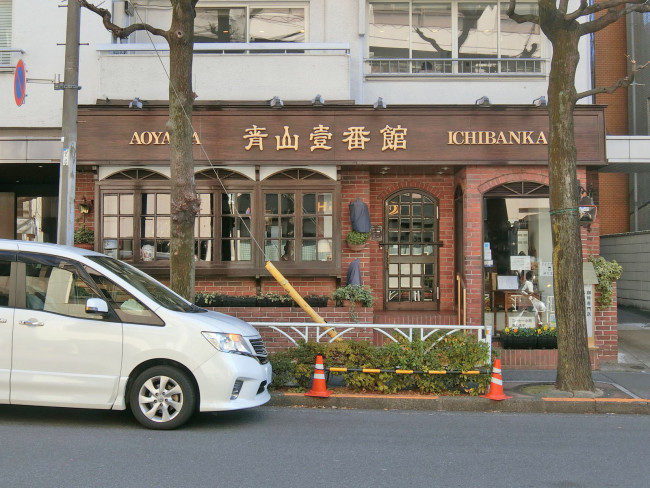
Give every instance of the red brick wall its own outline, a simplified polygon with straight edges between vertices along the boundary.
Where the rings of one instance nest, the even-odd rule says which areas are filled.
[[[87,228],[94,230],[95,228],[94,210],[95,188],[95,172],[82,172],[78,171],[76,175],[75,188],[75,229],[80,228],[84,222]],[[84,215],[79,212],[79,206],[85,199],[87,204],[91,204],[93,208],[90,213]]]
[[[345,169],[341,171],[341,205],[340,209],[341,227],[341,267],[342,285],[346,284],[347,271],[350,263],[359,257],[363,285],[370,285],[374,292],[375,301],[381,301],[380,291],[371,279],[379,271],[373,261],[380,249],[377,242],[369,241],[365,249],[361,251],[353,251],[347,246],[346,237],[352,228],[350,217],[349,204],[359,198],[368,205],[372,225],[379,224],[381,220],[377,220],[376,211],[370,199],[370,179],[369,168],[363,168]]]
[[[595,51],[594,70],[596,87],[610,86],[616,81],[627,75],[627,65],[628,61],[625,55],[627,51],[626,30],[626,19],[624,17],[606,28],[594,34]],[[608,134],[617,135],[623,135],[628,134],[627,105],[627,89],[619,89],[611,94],[599,94],[595,97],[596,103],[607,105],[605,116],[606,130]]]
[[[598,349],[599,360],[607,362],[618,362],[618,334],[617,303],[616,298],[617,296],[616,283],[613,283],[614,287],[613,294],[614,303],[610,307],[603,309],[596,307],[594,321],[594,344]],[[596,298],[600,294],[596,291]]]
[[[617,233],[622,233],[629,232],[630,228],[629,223],[629,190],[628,183],[629,175],[616,173],[603,173],[601,172],[599,176],[598,213],[598,219],[601,225],[601,231],[603,235]]]
[[[625,17],[594,34],[595,51],[594,70],[596,87],[610,86],[616,81],[627,75],[628,61],[625,55],[627,51],[626,30],[626,19]],[[629,224],[628,176],[626,174],[600,173],[599,178],[600,189],[597,202],[602,234],[629,232]],[[607,105],[605,115],[606,133],[613,135],[628,135],[627,89],[619,89],[611,94],[598,94],[595,98],[596,103]]]
[[[482,207],[484,193],[504,183],[530,181],[548,185],[548,169],[542,166],[465,166],[453,176],[430,174],[379,175],[371,174],[368,168],[346,168],[341,171],[341,199],[340,206],[342,259],[340,273],[344,281],[349,263],[356,258],[360,258],[363,281],[374,289],[376,301],[375,310],[357,307],[355,313],[360,323],[386,323],[400,321],[404,323],[457,323],[454,302],[455,281],[454,258],[454,191],[459,184],[463,189],[464,197],[462,270],[467,288],[467,325],[481,325],[483,320],[483,265],[482,261],[483,231]],[[390,314],[383,311],[384,275],[383,248],[374,240],[361,252],[350,251],[344,239],[351,228],[348,204],[359,196],[369,206],[372,225],[383,225],[384,200],[393,193],[405,189],[413,189],[431,194],[439,203],[439,239],[444,243],[439,252],[440,312],[422,313],[409,312]],[[213,278],[199,277],[196,283],[196,292],[216,292],[235,295],[253,295],[259,292],[284,292],[279,283],[267,276],[258,281],[254,277],[235,278],[217,277]],[[615,361],[617,353],[616,306],[610,309],[596,312],[595,342],[603,359]],[[306,313],[298,308],[246,308],[219,309],[248,321],[311,321]],[[336,277],[305,277],[290,278],[290,282],[301,295],[330,295],[337,285]],[[599,210],[599,215],[590,228],[582,227],[581,232],[584,258],[599,254],[599,239],[602,215]],[[87,201],[94,200],[94,175],[90,173],[77,173],[77,208],[84,195]],[[319,308],[319,312],[330,322],[351,322],[349,311],[344,308]],[[270,333],[264,340],[271,341],[271,348],[287,347],[289,343]],[[587,174],[584,168],[578,168],[578,178],[583,186],[587,186]],[[93,213],[86,217],[87,226],[94,226]],[[601,185],[599,189],[601,199],[607,191]],[[590,174],[592,184],[598,175]]]

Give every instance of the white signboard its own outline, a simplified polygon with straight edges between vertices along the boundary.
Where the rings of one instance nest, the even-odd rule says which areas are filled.
[[[528,230],[524,229],[525,230],[518,230],[517,237],[517,253],[519,254],[523,252],[523,254],[528,254],[528,249],[529,245],[528,240]]]
[[[594,294],[592,285],[585,285],[584,288],[585,297],[586,319],[588,338],[593,338],[594,311]]]
[[[509,328],[536,328],[536,324],[535,317],[530,315],[522,316],[508,316],[508,324]]]
[[[550,261],[541,261],[539,264],[539,276],[550,277],[554,276],[553,275],[553,271],[552,262]]]
[[[510,269],[514,271],[515,270],[519,271],[524,270],[531,270],[531,260],[530,256],[510,256]]]

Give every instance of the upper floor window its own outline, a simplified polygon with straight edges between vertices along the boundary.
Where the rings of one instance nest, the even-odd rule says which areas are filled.
[[[0,0],[0,48],[10,48],[12,43],[12,0]],[[9,67],[11,63],[11,52],[0,52],[0,67]]]
[[[446,73],[463,74],[542,73],[541,49],[541,33],[538,25],[531,23],[517,24],[506,15],[509,2],[504,0],[439,2],[416,0],[399,2],[371,1],[369,8],[369,62],[372,74],[423,74]],[[521,14],[537,14],[537,2],[517,2],[517,12]]]
[[[197,7],[197,15],[195,19],[195,36],[194,41],[199,43],[232,42],[305,42],[305,8],[296,7],[255,5],[254,7],[248,6],[226,7],[209,7],[205,8]]]

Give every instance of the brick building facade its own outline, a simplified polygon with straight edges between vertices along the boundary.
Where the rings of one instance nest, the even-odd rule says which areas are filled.
[[[248,129],[258,119],[269,132],[265,149],[254,154],[240,150],[240,162],[232,155],[246,143],[245,132],[225,134],[220,142],[213,142],[212,127],[220,127],[222,114],[203,112],[197,139],[224,158],[206,164],[195,156],[198,192],[217,191],[209,218],[216,239],[209,241],[211,252],[198,258],[196,291],[243,296],[284,290],[262,267],[260,259],[231,255],[232,237],[218,222],[230,219],[216,204],[227,195],[249,195],[245,214],[235,216],[248,222],[258,251],[277,266],[301,295],[330,295],[338,286],[345,285],[348,266],[359,258],[362,282],[372,288],[375,300],[373,308],[359,309],[355,320],[370,324],[458,324],[458,310],[463,307],[468,325],[481,325],[494,316],[495,347],[508,312],[493,301],[500,292],[490,283],[497,274],[514,275],[521,281],[526,268],[534,270],[543,299],[552,304],[552,292],[542,289],[541,266],[551,260],[540,248],[550,249],[550,232],[539,226],[522,252],[529,267],[497,269],[497,246],[493,243],[494,263],[486,250],[486,241],[501,242],[494,234],[487,197],[504,204],[511,199],[498,196],[506,189],[531,208],[519,209],[534,223],[543,213],[548,219],[548,169],[546,159],[546,110],[517,107],[481,110],[474,107],[398,107],[381,111],[349,105],[320,112],[304,107],[286,111],[231,109],[229,125],[237,126],[240,114]],[[125,113],[91,107],[80,111],[80,143],[77,201],[94,201],[94,212],[85,222],[97,231],[96,250],[110,253],[118,240],[120,256],[167,282],[168,268],[164,251],[165,233],[147,235],[149,222],[165,222],[165,213],[151,208],[150,195],[164,195],[169,191],[163,148],[133,143],[134,138],[145,140],[139,131],[155,125],[162,115],[160,109],[139,112],[131,128]],[[280,152],[282,137],[273,142],[273,127],[309,129],[325,117],[334,139],[357,119],[372,141],[382,128],[398,126],[409,129],[402,151],[371,149],[354,153],[340,135],[336,153],[307,151]],[[584,130],[578,138],[579,154],[578,180],[584,187],[598,176],[595,170],[604,163],[603,109],[582,107],[577,113]],[[363,251],[353,251],[344,238],[352,228],[348,204],[358,198],[367,205],[374,232]],[[291,242],[296,253],[270,250],[272,219],[283,222],[283,210],[268,211],[269,197],[280,189],[283,199],[291,192],[290,229],[279,242]],[[600,310],[595,318],[593,363],[616,360],[616,344],[609,339],[616,322],[615,314]],[[320,227],[314,237],[307,238],[308,219],[293,209],[293,199],[305,198],[311,187],[333,205],[324,220],[315,217]],[[297,308],[222,308],[248,321],[309,321],[307,314]],[[554,367],[554,351],[502,352],[503,363],[510,367]],[[584,258],[598,253],[600,225],[598,221],[581,228]],[[330,322],[350,322],[349,311],[331,306],[318,310]],[[131,200],[131,211],[110,209],[108,202],[117,195]],[[312,241],[328,245],[327,257],[308,257]],[[269,330],[270,349],[288,346],[286,339]],[[430,208],[431,235],[414,230],[428,222],[417,214]],[[466,301],[460,303],[457,295],[457,275],[466,285]],[[150,241],[155,247],[155,259],[145,258],[142,250]],[[502,225],[525,225],[513,215]],[[223,189],[205,179],[217,173]],[[128,230],[113,225],[117,218],[131,226]],[[298,184],[277,178],[290,172]],[[359,337],[374,338],[370,328]],[[316,180],[301,179],[303,172]],[[513,248],[506,252],[513,263]],[[310,139],[300,134],[301,142]]]

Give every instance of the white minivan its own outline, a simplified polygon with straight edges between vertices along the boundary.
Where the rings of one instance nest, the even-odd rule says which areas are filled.
[[[140,423],[151,429],[173,429],[185,423],[195,411],[216,411],[240,409],[262,405],[270,399],[271,366],[261,336],[252,326],[236,318],[197,307],[136,268],[103,254],[61,245],[0,239],[0,404],[131,410]]]

